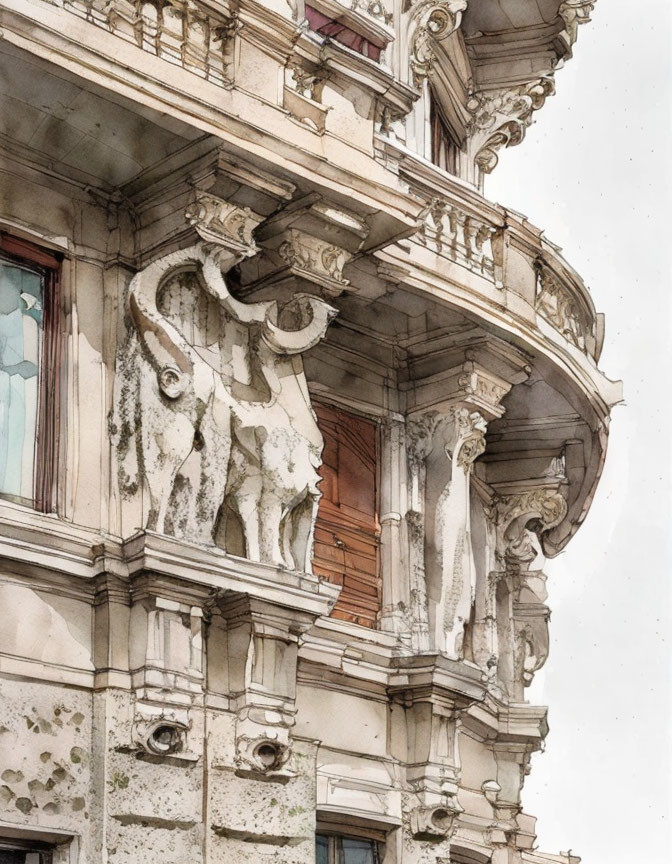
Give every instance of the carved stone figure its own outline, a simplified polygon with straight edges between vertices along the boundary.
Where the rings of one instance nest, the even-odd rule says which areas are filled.
[[[128,291],[128,339],[119,355],[113,429],[120,461],[121,492],[133,495],[145,482],[150,500],[145,526],[151,530],[212,544],[224,500],[242,523],[246,555],[251,559],[299,569],[309,569],[322,439],[311,410],[300,353],[320,341],[335,311],[322,300],[299,294],[280,312],[274,300],[255,304],[242,304],[230,295],[222,271],[237,261],[232,253],[201,243],[156,261],[134,276]],[[277,322],[280,316],[296,329],[285,329]]]
[[[412,500],[418,499],[417,509],[422,507],[425,536],[424,557],[434,603],[432,607],[434,646],[456,660],[462,656],[464,629],[470,615],[473,599],[475,571],[470,533],[470,484],[471,466],[485,448],[486,421],[482,415],[463,407],[456,407],[444,414],[430,412],[414,423],[410,432],[410,465]],[[416,559],[421,560],[422,550],[416,549]]]

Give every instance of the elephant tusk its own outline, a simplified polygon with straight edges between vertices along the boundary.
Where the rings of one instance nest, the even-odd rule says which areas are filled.
[[[262,338],[269,348],[276,353],[285,354],[297,354],[312,348],[322,339],[331,320],[338,314],[338,310],[318,298],[305,294],[297,294],[291,302],[307,303],[311,311],[311,320],[309,324],[299,330],[285,330],[279,327],[267,315],[262,332]]]
[[[209,252],[205,258],[202,268],[203,276],[211,294],[217,298],[224,308],[228,312],[239,322],[248,324],[261,323],[265,320],[270,308],[276,305],[274,301],[247,304],[239,301],[232,297],[226,284],[219,261],[219,255],[215,252]],[[231,263],[236,263],[234,258]]]

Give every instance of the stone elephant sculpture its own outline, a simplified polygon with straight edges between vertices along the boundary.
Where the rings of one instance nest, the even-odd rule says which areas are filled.
[[[317,486],[322,440],[310,406],[300,353],[320,341],[336,310],[317,298],[299,294],[292,302],[311,320],[294,331],[278,327],[278,305],[273,301],[245,304],[230,296],[222,271],[236,262],[234,255],[200,244],[161,258],[134,276],[129,286],[127,310],[128,338],[118,357],[115,405],[111,426],[118,450],[121,492],[134,493],[144,480],[150,498],[145,528],[211,544],[224,498],[243,523],[247,558],[283,566],[309,567],[313,518],[319,495]],[[234,386],[157,307],[157,295],[163,283],[178,272],[200,266],[203,290],[217,301],[227,317],[249,329],[249,349],[267,386],[261,399],[234,397]],[[232,350],[231,346],[220,345],[220,351]]]

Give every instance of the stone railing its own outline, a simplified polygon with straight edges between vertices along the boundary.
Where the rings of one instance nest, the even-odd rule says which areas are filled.
[[[405,150],[392,146],[387,142],[385,156],[408,184],[412,195],[427,202],[420,215],[414,241],[445,259],[483,278],[503,292],[517,294],[528,304],[529,316],[539,327],[542,320],[552,326],[564,340],[595,361],[599,359],[602,341],[602,316],[596,313],[590,294],[578,274],[565,262],[558,247],[546,240],[542,231],[530,224],[526,218],[489,201],[472,186]]]
[[[501,267],[497,265],[493,248],[493,240],[498,232],[497,227],[489,222],[472,215],[455,203],[446,198],[437,197],[432,199],[421,215],[420,228],[417,237],[420,242],[437,253],[482,275],[494,282],[498,287],[502,287],[501,278]]]
[[[601,317],[596,314],[585,287],[578,278],[572,278],[571,274],[559,272],[558,265],[565,264],[556,252],[554,261],[547,263],[541,258],[536,264],[537,277],[535,299],[535,310],[569,342],[576,348],[598,360],[602,340],[601,325]],[[547,249],[544,254],[544,259],[549,257]]]
[[[47,0],[52,3],[152,54],[183,68],[219,86],[231,88],[233,81],[233,40],[240,25],[236,17],[215,13],[190,0],[179,2],[115,0]]]

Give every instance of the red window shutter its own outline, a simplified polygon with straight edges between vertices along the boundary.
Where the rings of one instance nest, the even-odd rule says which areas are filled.
[[[378,430],[376,424],[334,407],[317,403],[315,409],[325,442],[320,487],[322,493],[315,532],[314,569],[317,574],[343,587],[332,616],[373,628],[377,626],[381,603],[381,582],[378,571],[378,557],[380,529],[377,508]]]

